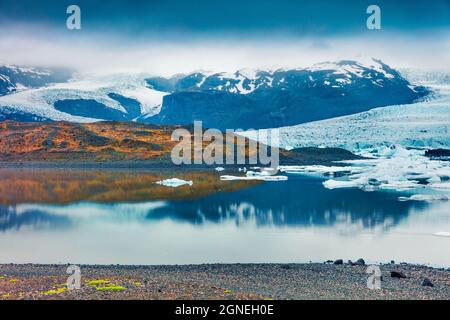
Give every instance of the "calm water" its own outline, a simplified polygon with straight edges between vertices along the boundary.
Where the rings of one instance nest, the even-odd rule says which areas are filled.
[[[47,175],[31,178],[27,172],[19,176],[3,174],[0,183],[2,202],[0,206],[0,262],[119,264],[173,264],[235,262],[321,262],[331,258],[355,259],[362,257],[370,262],[401,261],[429,264],[437,266],[450,266],[450,238],[432,235],[437,232],[450,232],[450,202],[402,202],[397,200],[399,193],[364,192],[353,189],[328,190],[322,187],[320,179],[291,175],[288,181],[243,185],[236,188],[208,184],[208,190],[196,191],[192,194],[187,186],[173,189],[160,186],[156,189],[153,182],[148,182],[148,193],[143,192],[147,182],[143,182],[138,191],[123,187],[123,182],[114,185],[115,176],[83,180],[82,186],[88,185],[93,189],[85,190],[72,181],[81,181],[79,176],[68,182],[66,172],[63,181],[41,178]],[[200,183],[202,177],[194,177],[194,186]],[[49,200],[45,203],[38,201],[39,197]],[[119,196],[115,195],[117,188],[122,188]],[[106,180],[113,190],[105,188]],[[64,197],[64,201],[54,200]]]

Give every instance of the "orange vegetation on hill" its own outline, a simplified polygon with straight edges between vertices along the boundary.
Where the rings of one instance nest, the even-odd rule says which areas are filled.
[[[148,159],[162,157],[168,154],[177,142],[171,140],[171,133],[177,127],[160,127],[144,125],[134,123],[102,122],[90,124],[80,124],[63,122],[41,123],[21,123],[8,121],[0,123],[0,160],[6,161],[11,160],[33,160],[37,161],[44,160],[106,160],[111,159],[115,160]]]
[[[171,139],[172,132],[182,126],[160,126],[148,125],[131,122],[101,122],[84,124],[61,122],[39,123],[25,123],[6,121],[0,124],[0,161],[52,161],[56,160],[79,161],[110,161],[133,160],[168,159],[173,148],[178,142]],[[248,138],[243,141],[235,140],[235,143],[244,143],[247,147],[244,155],[249,155]],[[203,149],[211,142],[202,141]],[[223,151],[225,155],[227,151],[224,140]],[[192,148],[192,158],[195,150]]]
[[[25,123],[9,121],[0,122],[0,161],[12,163],[17,162],[50,162],[54,161],[75,162],[96,162],[154,160],[158,163],[166,163],[171,164],[170,155],[173,148],[180,142],[171,139],[173,131],[182,126],[161,126],[149,125],[132,122],[99,122],[87,124],[60,122],[36,123]],[[322,164],[332,161],[355,159],[359,158],[348,151],[336,148],[303,148],[292,150],[279,150],[280,164]],[[231,151],[236,158],[238,152],[244,152],[247,164],[250,155],[255,156],[261,145],[250,144],[249,140],[242,137],[234,140],[234,146],[227,145],[228,137],[223,139],[223,150],[224,159]],[[202,143],[203,153],[211,142],[204,139]],[[191,159],[194,159],[195,148],[191,148]],[[193,128],[187,128],[191,133]],[[208,148],[208,152],[214,149]]]
[[[127,201],[164,200],[170,199],[174,200],[198,197],[221,191],[227,192],[258,184],[258,181],[221,181],[218,174],[214,171],[179,171],[175,173],[171,171],[160,171],[156,172],[132,170],[128,171],[108,170],[44,169],[12,169],[2,168],[0,172],[0,205],[10,205],[22,203],[68,203],[80,201],[94,201],[98,202]],[[183,180],[193,181],[192,186],[181,186],[176,189],[158,184],[155,182],[175,176]]]

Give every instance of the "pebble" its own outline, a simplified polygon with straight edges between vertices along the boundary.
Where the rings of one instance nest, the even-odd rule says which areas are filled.
[[[391,271],[391,277],[396,278],[406,278],[406,275],[401,271]]]
[[[422,286],[433,287],[434,287],[434,284],[427,278],[425,278],[422,283]]]
[[[361,258],[357,260],[355,264],[360,266],[364,266],[365,265],[365,261]]]

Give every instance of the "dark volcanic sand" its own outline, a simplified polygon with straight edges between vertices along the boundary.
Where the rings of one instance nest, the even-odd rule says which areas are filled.
[[[381,266],[382,275],[381,290],[369,290],[366,285],[367,281],[366,266],[359,266],[312,263],[310,264],[225,264],[203,265],[159,266],[81,266],[81,289],[65,290],[67,277],[66,271],[67,265],[24,265],[8,264],[0,265],[0,299],[446,299],[450,299],[450,270],[436,269],[423,266],[386,264]],[[392,278],[390,272],[395,270],[404,272],[406,279]],[[429,278],[435,287],[421,286],[424,278]],[[109,289],[97,289],[110,285]]]

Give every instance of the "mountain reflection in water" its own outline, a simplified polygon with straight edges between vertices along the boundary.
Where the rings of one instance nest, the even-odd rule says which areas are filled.
[[[93,220],[118,222],[137,221],[144,223],[165,219],[198,225],[209,223],[218,224],[229,221],[234,221],[236,225],[251,224],[258,226],[331,226],[337,224],[357,225],[362,228],[372,228],[379,227],[386,229],[397,224],[402,220],[407,218],[411,209],[421,210],[427,207],[425,202],[398,201],[398,193],[366,192],[355,189],[346,189],[328,190],[322,187],[320,179],[297,176],[291,176],[287,182],[264,183],[233,191],[219,192],[213,189],[210,194],[192,198],[164,200],[129,202],[122,201],[104,202],[81,201],[65,204],[50,203],[46,204],[26,204],[0,205],[0,230],[19,229],[23,227],[39,228],[67,228],[84,220]],[[180,188],[173,188],[168,191],[176,194]]]
[[[362,257],[369,262],[392,260],[450,266],[450,257],[447,253],[450,238],[434,236],[435,232],[450,231],[450,202],[399,201],[398,197],[405,194],[390,192],[365,192],[355,189],[324,189],[321,179],[290,174],[288,181],[270,182],[238,181],[220,181],[218,172],[210,171],[181,172],[89,171],[0,171],[0,263],[28,263],[155,264],[275,262],[296,262],[321,261],[340,258],[351,259]],[[159,185],[154,182],[169,176],[193,181],[193,185],[174,188]]]

